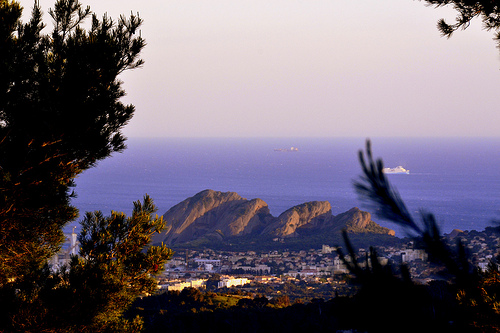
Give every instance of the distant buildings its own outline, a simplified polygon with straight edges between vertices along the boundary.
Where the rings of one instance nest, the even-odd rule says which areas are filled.
[[[198,270],[210,272],[214,272],[221,267],[221,262],[220,260],[210,259],[195,259],[194,261],[196,266]]]
[[[426,262],[428,258],[428,254],[422,249],[408,249],[402,252],[401,253],[401,259],[402,263],[406,263],[414,261],[419,259],[425,262]]]
[[[79,249],[79,243],[77,240],[77,235],[75,232],[75,228],[74,226],[71,234],[65,234],[66,240],[59,252],[50,259],[48,263],[50,268],[55,271],[64,265],[69,264],[72,256],[78,255]]]
[[[178,280],[167,281],[167,283],[158,285],[160,289],[165,289],[169,291],[181,291],[185,288],[191,288],[202,289],[206,288],[207,279],[188,279],[184,281]],[[216,287],[221,288],[230,288],[234,286],[243,286],[251,281],[247,278],[236,278],[232,276],[223,276]]]
[[[287,280],[299,277],[307,282],[316,280],[327,281],[342,281],[343,275],[350,273],[336,252],[336,247],[324,245],[319,249],[313,249],[296,251],[288,250],[280,251],[276,250],[260,252],[250,251],[216,251],[208,249],[183,251],[179,251],[177,255],[165,265],[165,271],[162,275],[163,285],[168,285],[172,288],[194,287],[190,279],[206,279],[214,274],[228,274],[221,278],[218,288],[237,286],[258,280],[261,284],[280,284]],[[439,278],[440,266],[429,263],[428,256],[424,249],[417,249],[413,241],[396,245],[387,246],[377,245],[378,261],[383,265],[391,264],[396,265],[405,264],[408,268],[412,278],[423,283]],[[500,243],[499,234],[490,232],[463,232],[457,235],[471,254],[471,263],[484,270],[497,253]],[[367,249],[359,249],[356,255],[358,266],[363,267],[371,264]],[[456,239],[452,239],[449,246],[456,246]],[[346,256],[346,260],[352,260],[351,256]]]
[[[188,287],[199,289],[205,288],[207,279],[189,279],[183,282],[174,282],[164,285],[160,285],[159,288],[161,289],[165,289],[169,291],[181,291],[185,288],[190,288]]]
[[[250,282],[249,281],[247,278],[240,278],[228,277],[220,280],[218,284],[218,288],[229,288],[235,286],[242,286]]]
[[[336,248],[335,247],[331,247],[328,245],[322,245],[322,249],[321,253],[324,254],[329,254],[336,251]]]

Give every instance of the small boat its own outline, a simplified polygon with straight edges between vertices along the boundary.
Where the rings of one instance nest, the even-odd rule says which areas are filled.
[[[401,166],[397,166],[396,168],[383,168],[382,171],[383,173],[388,174],[409,174],[410,172],[410,171],[406,169]]]

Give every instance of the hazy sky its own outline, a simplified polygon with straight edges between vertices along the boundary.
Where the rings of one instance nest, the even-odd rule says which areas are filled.
[[[144,68],[122,74],[128,96],[123,100],[136,106],[136,116],[124,130],[128,137],[225,137],[408,136],[500,136],[500,130],[500,58],[491,32],[482,31],[480,21],[474,22],[467,30],[458,32],[450,39],[442,38],[435,25],[442,16],[452,22],[456,14],[451,9],[426,7],[423,2],[409,0],[143,0],[92,0],[83,2],[99,15],[107,11],[115,19],[118,15],[139,12],[144,21],[142,35],[148,43],[143,53]],[[44,12],[53,5],[53,0],[40,0]],[[33,1],[22,0],[28,13]]]

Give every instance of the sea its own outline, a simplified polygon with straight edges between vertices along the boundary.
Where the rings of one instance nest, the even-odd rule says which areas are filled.
[[[296,205],[311,201],[329,201],[332,207],[332,213],[336,215],[355,207],[371,212],[375,222],[395,230],[398,237],[406,236],[405,231],[391,223],[377,218],[374,214],[375,208],[359,198],[352,183],[362,175],[357,152],[365,148],[365,138],[132,138],[127,141],[127,149],[102,161],[95,167],[86,171],[76,179],[75,192],[77,196],[71,203],[80,210],[80,217],[87,211],[101,210],[107,216],[112,211],[120,211],[130,215],[134,201],[141,200],[147,194],[152,197],[161,216],[171,207],[205,189],[237,193],[247,199],[260,198],[268,204],[271,213],[275,216]],[[489,226],[496,226],[500,220],[500,138],[372,138],[371,142],[374,157],[382,159],[386,167],[404,166],[411,174],[387,174],[390,181],[417,220],[422,210],[434,213],[443,233],[449,233],[454,229],[479,231]],[[76,221],[66,228],[79,227]]]

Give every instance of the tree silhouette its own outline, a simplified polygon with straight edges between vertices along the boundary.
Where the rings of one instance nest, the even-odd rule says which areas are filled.
[[[75,177],[111,154],[126,149],[121,128],[132,118],[134,106],[122,104],[119,100],[125,93],[117,77],[121,72],[143,64],[138,57],[145,40],[136,35],[142,19],[133,15],[128,19],[122,17],[115,23],[105,15],[100,20],[93,14],[91,28],[87,31],[81,27],[83,21],[91,16],[89,7],[83,8],[77,0],[59,0],[49,12],[55,24],[51,34],[43,34],[42,10],[35,1],[30,21],[24,25],[20,20],[21,8],[17,2],[1,1],[0,42],[0,141],[0,283],[23,276],[33,266],[40,266],[57,251],[63,239],[62,226],[79,216],[77,210],[70,205]]]
[[[151,219],[154,205],[148,197],[136,204],[132,218],[116,212],[109,219],[98,212],[87,214],[83,222],[81,258],[74,258],[68,268],[57,273],[49,271],[47,260],[58,252],[64,240],[63,227],[78,217],[78,210],[70,204],[75,178],[84,171],[97,165],[99,161],[125,149],[125,138],[121,131],[134,114],[134,106],[119,102],[125,94],[118,76],[123,71],[136,68],[144,62],[138,57],[145,44],[138,31],[142,21],[137,15],[111,20],[106,14],[100,19],[77,0],[57,0],[49,13],[54,23],[52,31],[45,35],[41,8],[36,0],[28,23],[21,22],[22,8],[17,1],[0,0],[0,331],[99,331],[138,328],[139,321],[127,322],[120,319],[123,310],[139,293],[151,291],[154,283],[151,277],[163,268],[163,263],[172,253],[165,247],[146,247],[151,235],[163,226],[161,219]],[[87,31],[82,25],[87,18],[92,21]]]
[[[489,31],[494,31],[497,45],[500,49],[500,7],[498,1],[494,0],[483,0],[479,1],[475,0],[424,0],[428,5],[437,7],[450,6],[457,11],[457,16],[454,24],[449,24],[443,19],[439,20],[437,26],[442,35],[449,38],[456,31],[462,29],[462,30],[466,29],[474,18],[479,18],[483,24],[483,28]]]
[[[340,249],[339,254],[346,265],[361,286],[356,298],[359,306],[369,308],[369,316],[359,323],[364,329],[376,331],[382,329],[396,331],[403,329],[418,331],[430,325],[444,331],[455,329],[482,332],[495,332],[500,330],[500,282],[498,265],[492,262],[487,272],[483,273],[471,264],[464,247],[459,240],[456,247],[450,247],[443,239],[433,214],[421,210],[418,220],[411,216],[396,189],[392,187],[384,173],[382,159],[373,159],[370,141],[366,142],[366,153],[358,152],[363,174],[354,184],[359,196],[373,206],[376,215],[401,227],[422,246],[428,254],[431,262],[441,266],[447,274],[447,282],[422,285],[413,282],[407,268],[403,265],[397,269],[389,265],[384,266],[379,262],[375,250],[371,248],[363,266],[358,263],[355,251],[345,231],[344,236],[348,257]],[[394,314],[397,319],[392,330],[380,319],[384,311]],[[408,324],[417,317],[419,322]]]

